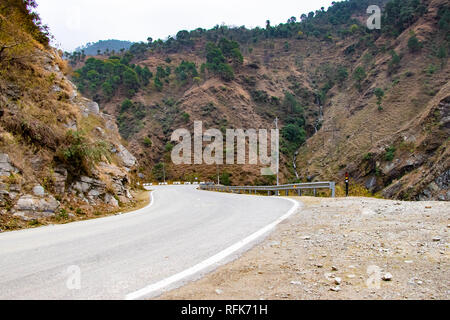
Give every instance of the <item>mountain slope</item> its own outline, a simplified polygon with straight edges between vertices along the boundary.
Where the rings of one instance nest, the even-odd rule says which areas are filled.
[[[133,200],[130,192],[136,160],[123,146],[114,119],[100,112],[97,103],[81,96],[66,75],[69,69],[58,53],[48,45],[48,35],[40,24],[38,17],[32,13],[33,2],[8,0],[0,8],[0,98],[0,229],[9,230],[24,226],[26,221],[36,225],[39,219],[57,221],[89,217],[98,211],[116,210],[120,203],[128,203]]]
[[[186,128],[193,132],[193,121],[202,120],[205,129],[248,128],[273,128],[275,117],[279,118],[282,131],[282,148],[281,181],[285,182],[330,179],[342,182],[345,171],[350,172],[356,188],[363,187],[374,193],[384,191],[385,197],[447,199],[448,184],[438,183],[437,190],[426,195],[428,186],[409,175],[426,163],[429,169],[422,169],[430,182],[442,176],[448,181],[446,147],[448,133],[445,117],[448,88],[449,10],[447,2],[442,0],[404,1],[350,1],[336,2],[328,11],[320,10],[291,19],[285,24],[252,29],[217,26],[210,30],[181,31],[173,38],[135,44],[122,55],[98,59],[87,59],[83,67],[75,71],[74,79],[81,90],[100,104],[102,109],[117,118],[120,131],[141,163],[140,172],[149,179],[178,179],[190,180],[195,178],[215,180],[218,171],[225,183],[242,184],[252,183],[261,184],[274,183],[274,177],[260,177],[259,166],[174,166],[170,160],[170,133],[179,128]],[[383,6],[382,30],[371,30],[366,27],[367,7],[374,4]],[[426,131],[404,142],[398,140],[402,129]],[[442,147],[438,151],[420,147],[420,141],[432,141]],[[412,165],[403,164],[411,154],[422,159]],[[434,119],[434,128],[427,128],[422,119]],[[402,186],[391,189],[390,185],[403,177]],[[434,112],[440,104],[443,111],[437,117]]]

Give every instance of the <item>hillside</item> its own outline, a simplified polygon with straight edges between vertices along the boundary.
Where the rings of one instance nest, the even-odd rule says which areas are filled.
[[[122,144],[114,118],[100,112],[98,104],[80,95],[67,76],[70,69],[59,53],[49,46],[49,35],[37,16],[33,12],[34,2],[14,0],[7,0],[0,7],[0,84],[0,230],[10,230],[29,225],[36,225],[45,221],[58,222],[88,218],[107,211],[113,212],[133,200],[131,193],[136,160]]]
[[[346,171],[350,172],[354,189],[364,193],[379,193],[387,198],[449,200],[448,119],[449,88],[448,84],[449,8],[445,0],[401,1],[351,1],[336,2],[332,7],[289,19],[287,23],[272,27],[269,20],[265,29],[219,26],[209,30],[182,31],[165,41],[158,40],[135,44],[126,52],[107,57],[86,58],[74,74],[74,80],[82,92],[99,103],[103,111],[116,117],[121,134],[129,143],[130,148],[140,161],[139,173],[148,179],[161,180],[165,169],[166,177],[171,180],[200,178],[215,180],[218,171],[226,184],[273,183],[275,178],[259,176],[260,166],[174,166],[170,160],[170,135],[177,128],[186,128],[193,131],[193,121],[202,120],[205,128],[217,128],[223,131],[227,128],[272,128],[276,116],[280,119],[282,138],[282,182],[332,179],[341,182]],[[367,6],[377,4],[383,7],[382,30],[369,30],[366,26]]]
[[[101,40],[97,42],[93,43],[88,43],[76,49],[75,52],[82,52],[87,55],[93,56],[99,53],[108,53],[114,54],[115,52],[119,53],[122,51],[127,50],[132,46],[133,42],[128,41],[109,39],[111,40]]]

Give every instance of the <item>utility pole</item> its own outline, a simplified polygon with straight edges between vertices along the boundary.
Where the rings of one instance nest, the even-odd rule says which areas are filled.
[[[220,185],[220,178],[219,165],[217,165],[217,182],[218,180],[217,185]]]
[[[277,172],[277,186],[279,186],[279,148],[276,152],[277,160],[276,170]],[[278,119],[279,121],[278,117],[276,117],[275,122],[275,126],[277,131],[278,129]]]

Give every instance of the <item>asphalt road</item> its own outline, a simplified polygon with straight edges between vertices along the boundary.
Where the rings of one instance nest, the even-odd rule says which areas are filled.
[[[282,198],[236,195],[199,191],[190,186],[167,187],[155,187],[152,205],[133,213],[93,220],[0,234],[0,299],[14,300],[19,299],[123,299],[132,293],[182,272],[223,251],[275,221],[292,209],[293,203]]]

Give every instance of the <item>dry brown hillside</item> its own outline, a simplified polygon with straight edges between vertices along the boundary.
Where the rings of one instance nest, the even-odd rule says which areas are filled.
[[[141,177],[147,180],[161,180],[163,162],[168,180],[215,179],[218,171],[227,182],[235,184],[274,183],[273,177],[261,177],[257,166],[174,166],[170,160],[170,136],[175,129],[186,128],[192,131],[193,121],[202,120],[205,128],[274,128],[273,120],[278,116],[282,133],[282,182],[329,180],[342,181],[345,171],[350,172],[355,189],[364,193],[379,193],[385,196],[407,199],[449,199],[448,188],[449,171],[448,158],[448,88],[449,8],[446,0],[401,1],[397,0],[363,1],[348,0],[336,3],[327,10],[319,10],[284,24],[249,30],[244,27],[235,28],[218,26],[210,30],[183,31],[164,42],[159,40],[136,44],[124,53],[106,53],[93,60],[71,56],[76,66],[75,79],[87,95],[100,103],[101,108],[118,119],[120,131],[141,163],[139,170]],[[143,67],[152,72],[149,83],[143,80],[134,87],[122,80],[123,85],[114,84],[112,65],[130,68],[140,75]],[[383,9],[382,29],[370,31],[365,24],[367,18],[366,9],[369,4],[379,4]],[[215,65],[216,59],[222,59],[213,48],[223,50],[225,64],[232,67],[235,76],[230,76],[223,65]],[[195,64],[196,74],[179,71],[185,61]],[[243,57],[242,61],[233,49],[234,41]],[[124,99],[131,99],[131,107],[123,108]]]
[[[450,160],[449,155],[450,113],[450,77],[448,59],[440,60],[432,54],[440,40],[437,13],[438,9],[446,1],[429,1],[429,11],[397,38],[381,37],[376,42],[377,47],[384,47],[395,50],[402,58],[399,67],[393,73],[389,73],[389,62],[392,58],[389,52],[381,52],[371,57],[363,90],[359,92],[356,88],[334,88],[325,107],[323,128],[300,149],[299,165],[304,175],[315,176],[319,179],[334,179],[341,180],[344,173],[348,170],[356,182],[362,184],[371,191],[382,191],[382,195],[388,198],[449,200],[450,196],[448,188]],[[411,52],[408,47],[408,40],[413,32],[424,45],[420,52]],[[376,88],[382,88],[386,94],[382,103],[383,111],[378,110],[376,98],[373,93]],[[367,51],[355,58],[354,67],[366,64],[365,55],[371,53]],[[393,152],[392,158],[387,155],[390,148]]]
[[[132,172],[137,160],[123,147],[114,118],[100,112],[98,104],[80,95],[67,76],[69,69],[57,51],[48,46],[48,36],[30,16],[31,6],[22,1],[2,1],[0,8],[0,204],[0,231],[16,229],[27,225],[37,225],[45,220],[62,222],[92,216],[95,212],[114,211],[122,204],[131,202]]]

